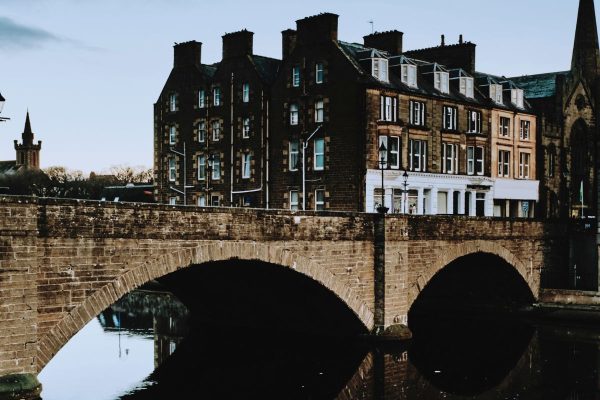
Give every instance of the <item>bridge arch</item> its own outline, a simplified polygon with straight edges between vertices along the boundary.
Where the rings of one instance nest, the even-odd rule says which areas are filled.
[[[499,257],[514,268],[527,284],[536,298],[538,297],[539,289],[539,280],[535,280],[532,269],[505,247],[498,244],[479,240],[460,243],[444,249],[434,262],[418,277],[415,283],[408,293],[408,302],[409,308],[415,301],[421,292],[438,272],[453,262],[463,257],[479,253],[485,253],[494,255]]]
[[[212,262],[238,259],[252,261],[258,261],[293,269],[319,283],[338,297],[357,317],[368,331],[372,330],[374,323],[374,315],[372,310],[352,288],[339,279],[330,271],[312,260],[293,251],[272,246],[267,243],[217,241],[209,243],[203,243],[194,247],[186,248],[163,254],[142,264],[138,264],[95,292],[70,312],[39,341],[37,356],[37,370],[41,371],[44,367],[65,344],[90,321],[98,314],[128,293],[147,282],[191,266]]]

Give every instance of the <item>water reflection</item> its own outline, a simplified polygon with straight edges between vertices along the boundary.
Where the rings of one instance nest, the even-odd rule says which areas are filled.
[[[372,348],[357,340],[294,335],[288,333],[217,326],[194,322],[181,304],[168,294],[133,294],[104,312],[71,341],[44,370],[40,377],[44,386],[43,399],[128,400],[187,398],[336,399],[515,399],[600,400],[600,330],[589,328],[576,330],[553,326],[534,326],[514,319],[498,318],[479,319],[435,318],[414,327],[415,339],[409,348]]]

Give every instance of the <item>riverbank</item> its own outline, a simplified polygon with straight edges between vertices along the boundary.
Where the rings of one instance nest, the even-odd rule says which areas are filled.
[[[600,322],[600,293],[596,292],[556,289],[544,289],[540,294],[539,302],[527,309],[532,313],[534,317],[549,320],[559,321],[560,320],[588,324],[592,323],[596,324]]]

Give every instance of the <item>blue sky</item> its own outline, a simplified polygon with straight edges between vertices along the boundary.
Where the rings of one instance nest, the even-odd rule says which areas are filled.
[[[172,43],[193,40],[203,41],[202,61],[209,64],[218,61],[221,54],[221,35],[244,28],[254,31],[254,53],[279,58],[281,50],[280,31],[295,27],[295,20],[324,11],[339,13],[339,39],[346,41],[362,42],[362,37],[372,31],[368,20],[373,20],[376,30],[398,29],[404,32],[404,49],[428,47],[439,44],[441,34],[445,34],[447,43],[457,42],[459,34],[477,44],[477,70],[508,76],[565,70],[569,68],[579,0],[456,0],[451,2],[438,0],[320,0],[286,1],[254,0],[250,1],[162,0],[0,0],[0,91],[7,100],[2,116],[10,117],[11,121],[0,124],[0,160],[14,159],[13,140],[19,138],[23,128],[26,110],[30,110],[33,130],[37,140],[43,140],[42,167],[61,165],[86,172],[107,170],[112,165],[153,166],[153,106],[172,66]]]

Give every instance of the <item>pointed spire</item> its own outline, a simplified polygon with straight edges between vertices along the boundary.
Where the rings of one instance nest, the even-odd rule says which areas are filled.
[[[22,136],[23,144],[27,146],[33,145],[33,141],[34,135],[32,131],[31,126],[29,114],[28,110],[27,112],[24,130]]]
[[[24,133],[32,133],[31,125],[30,120],[28,109],[27,111],[25,125]]]
[[[593,0],[580,0],[579,7],[577,25],[574,44],[571,71],[577,72],[591,84],[594,82],[600,73],[600,54],[595,9]]]

